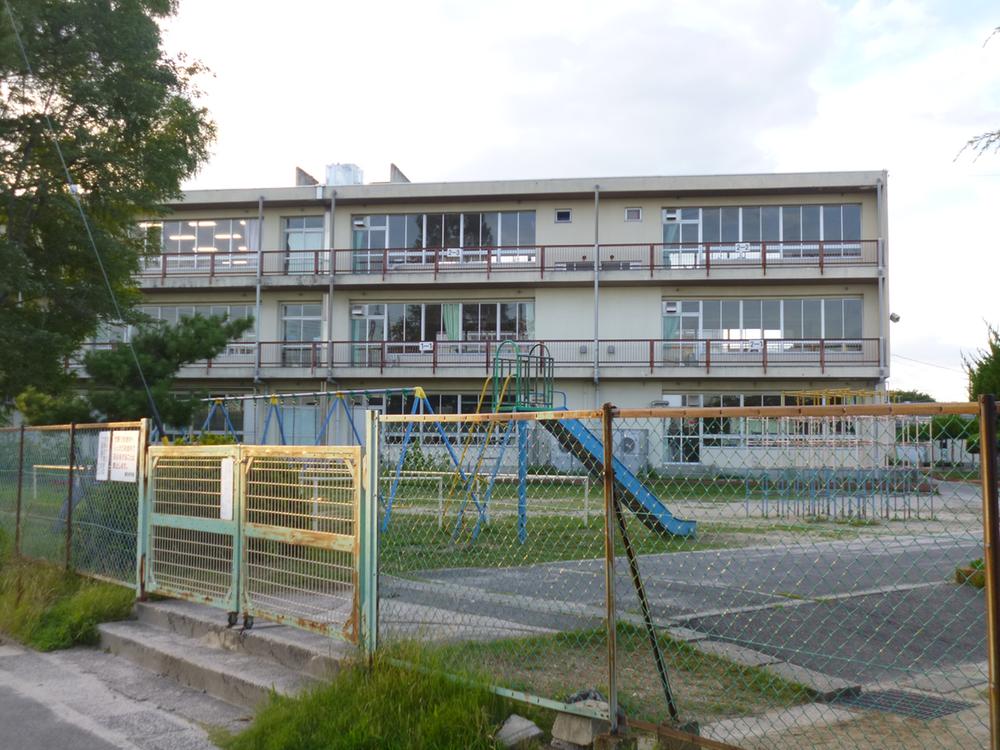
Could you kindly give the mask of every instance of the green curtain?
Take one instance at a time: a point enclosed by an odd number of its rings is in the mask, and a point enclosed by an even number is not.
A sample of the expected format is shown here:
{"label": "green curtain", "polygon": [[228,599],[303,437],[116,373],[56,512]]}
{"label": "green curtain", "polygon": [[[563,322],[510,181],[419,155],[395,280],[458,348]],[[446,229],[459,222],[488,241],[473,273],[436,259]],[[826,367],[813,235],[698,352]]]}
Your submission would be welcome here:
{"label": "green curtain", "polygon": [[461,321],[460,304],[456,303],[446,303],[442,305],[442,317],[446,336],[449,341],[456,341],[460,339],[460,325]]}
{"label": "green curtain", "polygon": [[678,333],[680,326],[680,318],[676,316],[663,316],[663,340],[673,340],[679,338]]}

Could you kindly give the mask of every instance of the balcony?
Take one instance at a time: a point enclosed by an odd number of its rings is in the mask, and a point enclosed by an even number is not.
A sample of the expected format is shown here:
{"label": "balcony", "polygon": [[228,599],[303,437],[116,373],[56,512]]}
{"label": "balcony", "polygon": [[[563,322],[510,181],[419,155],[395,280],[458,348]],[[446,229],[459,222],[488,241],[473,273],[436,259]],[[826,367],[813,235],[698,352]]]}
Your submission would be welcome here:
{"label": "balcony", "polygon": [[[632,378],[652,376],[673,378],[736,377],[757,377],[770,374],[779,377],[877,377],[881,354],[879,338],[857,339],[759,339],[721,340],[603,339],[597,343],[598,364],[603,378]],[[291,342],[231,343],[224,354],[211,361],[189,366],[182,371],[181,377],[253,377],[259,349],[261,373],[268,377],[309,377],[326,374],[331,362],[335,375],[342,377],[421,377],[437,375],[480,378],[492,372],[499,341],[377,342]],[[525,352],[538,343],[543,343],[553,358],[557,378],[592,377],[594,361],[594,340],[520,341],[518,345]],[[90,348],[108,348],[110,344],[89,344]]]}
{"label": "balcony", "polygon": [[[569,282],[585,280],[593,276],[596,255],[602,276],[609,281],[733,279],[760,278],[874,277],[880,264],[879,240],[842,241],[651,244],[603,244],[596,251],[593,245],[554,245],[550,246],[357,250],[261,251],[259,274],[267,285],[282,286],[320,285],[328,282],[331,267],[338,284],[351,286],[387,282],[411,283],[508,281],[513,282]],[[220,286],[254,285],[258,272],[258,253],[165,254],[146,260],[141,276],[144,286],[184,286],[198,279]]]}

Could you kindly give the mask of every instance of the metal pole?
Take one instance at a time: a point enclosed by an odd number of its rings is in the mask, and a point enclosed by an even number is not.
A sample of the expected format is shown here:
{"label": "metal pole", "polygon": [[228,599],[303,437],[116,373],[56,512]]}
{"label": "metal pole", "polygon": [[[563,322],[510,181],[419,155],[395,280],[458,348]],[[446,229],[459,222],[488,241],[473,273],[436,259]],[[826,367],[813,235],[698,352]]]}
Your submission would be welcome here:
{"label": "metal pole", "polygon": [[379,424],[376,411],[365,410],[365,435],[366,445],[363,456],[363,492],[359,525],[360,536],[359,543],[359,637],[361,650],[370,662],[378,646],[378,526],[379,462]]}
{"label": "metal pole", "polygon": [[600,185],[594,185],[594,242],[593,246],[594,266],[594,336],[593,367],[594,395],[594,403],[595,409],[600,402],[599,369],[599,274],[600,266],[599,225]]}
{"label": "metal pole", "polygon": [[607,624],[609,711],[610,734],[618,734],[617,667],[615,569],[614,522],[614,477],[612,432],[613,406],[609,403],[605,403],[602,408],[603,448],[604,527],[605,541],[606,616]]}
{"label": "metal pole", "polygon": [[70,427],[69,446],[69,458],[66,519],[66,538],[65,561],[65,569],[68,571],[72,570],[72,534],[73,512],[73,489],[75,461],[75,441],[76,427],[75,423],[71,423]]}
{"label": "metal pole", "polygon": [[980,451],[983,504],[984,563],[987,624],[987,642],[989,673],[990,747],[994,750],[1000,750],[1000,630],[1000,560],[997,553],[997,545],[1000,541],[1000,510],[998,500],[996,402],[995,395],[984,395],[979,398],[980,412]]}
{"label": "metal pole", "polygon": [[264,198],[262,194],[258,199],[257,251],[257,267],[255,285],[255,318],[254,322],[255,332],[255,363],[254,382],[259,384],[261,372],[261,336],[262,276],[263,257],[262,252],[263,215]]}
{"label": "metal pole", "polygon": [[334,298],[336,254],[333,250],[335,233],[335,216],[337,191],[332,189],[330,199],[330,219],[329,240],[331,268],[329,270],[327,311],[327,337],[328,344],[327,381],[332,382],[334,378],[334,349],[333,342]]}
{"label": "metal pole", "polygon": [[15,527],[14,550],[15,557],[19,558],[21,554],[21,527],[24,457],[25,428],[22,423],[19,433],[18,476],[15,511]]}
{"label": "metal pole", "polygon": [[150,431],[150,420],[145,418],[140,421],[140,436],[139,441],[140,451],[138,471],[137,500],[138,498],[137,513],[136,583],[137,598],[143,601],[147,599],[145,590],[146,578],[146,566],[148,547],[148,532],[146,496],[149,479],[147,472],[148,446]]}

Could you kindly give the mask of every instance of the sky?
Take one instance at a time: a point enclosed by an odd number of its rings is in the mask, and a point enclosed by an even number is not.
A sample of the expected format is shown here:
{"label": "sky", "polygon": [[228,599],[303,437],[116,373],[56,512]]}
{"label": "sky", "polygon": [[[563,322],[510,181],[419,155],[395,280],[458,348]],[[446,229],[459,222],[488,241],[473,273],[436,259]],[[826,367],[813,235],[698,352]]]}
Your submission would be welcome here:
{"label": "sky", "polygon": [[968,387],[961,360],[986,344],[986,323],[1000,324],[1000,154],[958,154],[969,137],[1000,128],[1000,34],[987,41],[1000,19],[996,0],[618,0],[614,2],[513,0],[342,1],[180,0],[177,15],[164,24],[165,48],[204,63],[211,72],[197,81],[219,132],[211,159],[185,188],[291,186],[296,165],[321,178],[328,162],[357,162],[368,181],[385,180],[392,161],[414,181],[706,174],[779,171],[888,170],[890,309],[901,317],[891,328],[891,388],[925,390],[940,400],[966,400]]}

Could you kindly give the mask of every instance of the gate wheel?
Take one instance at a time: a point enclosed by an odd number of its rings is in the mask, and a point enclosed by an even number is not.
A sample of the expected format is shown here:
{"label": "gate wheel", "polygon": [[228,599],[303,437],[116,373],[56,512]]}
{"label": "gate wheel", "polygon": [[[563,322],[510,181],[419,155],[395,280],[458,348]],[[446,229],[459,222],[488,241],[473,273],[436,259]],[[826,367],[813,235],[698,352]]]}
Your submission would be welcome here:
{"label": "gate wheel", "polygon": [[228,627],[230,628],[235,627],[238,621],[239,612],[228,612],[227,617]]}
{"label": "gate wheel", "polygon": [[254,616],[245,614],[244,617],[243,629],[248,630],[252,628],[254,624]]}

